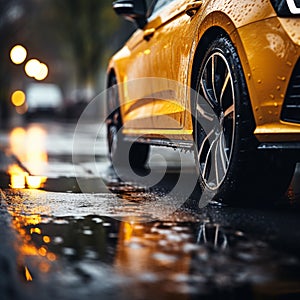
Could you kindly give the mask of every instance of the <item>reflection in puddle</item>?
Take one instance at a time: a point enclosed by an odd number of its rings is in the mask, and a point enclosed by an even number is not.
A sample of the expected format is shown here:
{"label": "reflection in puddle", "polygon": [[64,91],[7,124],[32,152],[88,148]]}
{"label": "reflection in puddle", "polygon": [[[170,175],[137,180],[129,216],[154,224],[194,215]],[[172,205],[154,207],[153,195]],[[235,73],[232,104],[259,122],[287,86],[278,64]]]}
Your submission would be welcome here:
{"label": "reflection in puddle", "polygon": [[8,173],[10,176],[10,186],[13,188],[20,189],[25,188],[26,182],[26,178],[28,175],[29,174],[17,164],[11,164],[8,169]]}
{"label": "reflection in puddle", "polygon": [[243,232],[204,220],[197,222],[179,222],[175,220],[140,223],[133,219],[125,219],[121,222],[104,216],[94,215],[83,217],[47,217],[43,215],[26,214],[26,207],[9,205],[9,210],[13,220],[13,226],[21,239],[17,247],[19,257],[18,264],[22,266],[24,278],[33,285],[40,284],[38,280],[47,274],[47,279],[44,283],[46,290],[50,291],[55,288],[56,292],[61,294],[63,299],[83,299],[83,295],[93,295],[99,297],[109,291],[110,299],[120,298],[125,299],[188,299],[192,296],[204,296],[208,299],[215,299],[221,295],[225,297],[237,297],[242,294],[244,299],[254,299],[267,296],[279,297],[299,292],[294,283],[299,282],[300,278],[293,270],[299,270],[300,265],[298,259],[275,251],[265,242],[248,238]]}
{"label": "reflection in puddle", "polygon": [[22,188],[29,187],[27,188],[37,189],[42,187],[48,178],[43,176],[39,176],[45,173],[45,166],[48,160],[48,156],[46,150],[46,142],[47,132],[41,126],[32,124],[27,130],[20,127],[14,128],[9,135],[10,146],[10,150],[17,158],[21,162],[27,165],[30,170],[31,174],[25,169],[18,164],[14,164],[9,167],[8,173],[11,178],[10,183],[10,187],[15,188]]}
{"label": "reflection in puddle", "polygon": [[19,127],[12,130],[9,136],[10,144],[10,148],[12,152],[18,159],[29,167],[30,167],[31,173],[35,175],[39,175],[44,173],[45,164],[48,160],[48,156],[46,150],[46,145],[47,133],[45,129],[40,125],[36,124],[32,124],[26,129]]}
{"label": "reflection in puddle", "polygon": [[217,249],[225,250],[227,248],[228,244],[227,236],[226,235],[221,228],[219,224],[215,224],[203,223],[200,227],[199,233],[197,239],[197,243],[200,244],[202,243],[206,245],[213,245],[214,248]]}
{"label": "reflection in puddle", "polygon": [[[48,249],[47,245],[50,241],[48,236],[43,234],[42,230],[38,227],[41,222],[42,218],[40,215],[23,215],[13,210],[9,210],[9,211],[13,218],[12,221],[12,225],[18,234],[19,238],[17,242],[17,252],[18,254],[17,261],[20,271],[21,277],[27,281],[33,281],[34,276],[32,275],[31,270],[40,271],[38,272],[46,273],[50,271],[51,266],[51,262],[56,261],[56,255]],[[43,243],[37,244],[34,242],[37,235],[43,240]]]}

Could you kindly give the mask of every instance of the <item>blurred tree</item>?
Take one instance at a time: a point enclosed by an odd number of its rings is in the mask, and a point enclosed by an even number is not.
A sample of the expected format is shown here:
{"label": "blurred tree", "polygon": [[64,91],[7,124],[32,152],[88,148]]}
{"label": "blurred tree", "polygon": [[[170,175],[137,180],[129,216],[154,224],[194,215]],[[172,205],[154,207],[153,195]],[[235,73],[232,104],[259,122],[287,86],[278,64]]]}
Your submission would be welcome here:
{"label": "blurred tree", "polygon": [[9,52],[12,46],[17,43],[23,44],[28,49],[28,58],[36,58],[49,64],[50,68],[49,76],[44,81],[59,83],[67,93],[71,89],[83,89],[87,87],[98,89],[101,68],[105,68],[109,57],[124,43],[134,29],[130,23],[116,16],[112,8],[112,0],[0,0],[0,116],[0,121],[8,118],[10,105],[9,100],[10,88],[21,88],[34,79],[29,79],[25,74],[23,69],[25,62],[20,66],[13,65],[9,59]]}
{"label": "blurred tree", "polygon": [[10,88],[11,83],[15,66],[11,62],[9,58],[9,53],[12,46],[19,41],[19,43],[22,39],[22,35],[24,27],[23,25],[23,21],[25,17],[25,10],[30,7],[29,0],[0,0],[0,37],[1,41],[0,46],[0,127],[3,127],[9,124],[8,123],[10,114],[10,104],[9,100]]}
{"label": "blurred tree", "polygon": [[75,68],[77,87],[94,86],[99,75],[99,70],[102,64],[107,58],[118,46],[114,41],[116,31],[120,28],[121,20],[115,15],[111,6],[112,0],[43,0],[43,10],[40,11],[38,24],[42,24],[47,36],[52,38],[54,42],[61,46],[62,53],[64,58],[72,62]]}

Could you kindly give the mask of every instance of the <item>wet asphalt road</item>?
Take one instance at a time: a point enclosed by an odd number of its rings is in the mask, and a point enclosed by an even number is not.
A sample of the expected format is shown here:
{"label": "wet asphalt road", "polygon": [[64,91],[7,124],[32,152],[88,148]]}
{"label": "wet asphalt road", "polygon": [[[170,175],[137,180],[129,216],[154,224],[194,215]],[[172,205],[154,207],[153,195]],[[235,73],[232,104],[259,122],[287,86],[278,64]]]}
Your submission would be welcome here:
{"label": "wet asphalt road", "polygon": [[[193,197],[180,206],[174,206],[174,198],[161,202],[160,197],[176,178],[178,170],[173,152],[165,151],[170,167],[166,176],[152,192],[129,181],[120,181],[106,160],[106,145],[103,138],[105,133],[101,132],[95,151],[97,155],[93,163],[85,145],[92,142],[94,132],[98,124],[86,124],[80,131],[81,148],[77,150],[78,165],[75,172],[72,162],[74,124],[48,122],[35,123],[1,132],[0,175],[1,192],[0,197],[0,299],[168,299],[300,299],[300,170],[298,165],[288,195],[270,208],[250,208],[230,207],[213,203],[203,209],[198,209]],[[49,177],[41,189],[12,189],[7,171],[16,162],[31,173]],[[193,177],[193,165],[188,152],[185,158],[184,172]],[[159,171],[159,163],[150,157],[154,171]],[[84,186],[90,193],[82,193],[75,176]]]}

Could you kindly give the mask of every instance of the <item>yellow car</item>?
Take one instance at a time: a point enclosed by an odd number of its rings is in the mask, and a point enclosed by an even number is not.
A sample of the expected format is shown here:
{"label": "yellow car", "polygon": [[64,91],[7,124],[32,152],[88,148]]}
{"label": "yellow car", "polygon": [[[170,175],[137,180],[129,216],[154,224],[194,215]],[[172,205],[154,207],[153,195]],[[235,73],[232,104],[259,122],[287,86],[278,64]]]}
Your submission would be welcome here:
{"label": "yellow car", "polygon": [[124,154],[121,147],[128,142],[132,143],[129,159],[131,166],[140,167],[146,164],[150,145],[159,145],[194,150],[201,189],[212,190],[214,198],[228,202],[253,203],[259,199],[274,200],[285,193],[293,175],[296,163],[300,156],[300,0],[294,0],[158,0],[154,1],[132,0],[117,0],[112,4],[116,13],[135,23],[137,28],[125,45],[110,60],[107,71],[107,86],[111,87],[107,101],[109,110],[107,138],[110,158],[116,161]]}

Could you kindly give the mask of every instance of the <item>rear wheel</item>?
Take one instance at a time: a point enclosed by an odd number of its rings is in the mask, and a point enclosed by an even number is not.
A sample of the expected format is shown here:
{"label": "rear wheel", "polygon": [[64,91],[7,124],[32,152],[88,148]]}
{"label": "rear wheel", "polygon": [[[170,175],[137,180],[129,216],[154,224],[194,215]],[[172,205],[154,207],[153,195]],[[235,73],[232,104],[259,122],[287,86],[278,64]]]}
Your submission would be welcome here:
{"label": "rear wheel", "polygon": [[274,200],[283,195],[291,180],[295,166],[293,158],[288,156],[283,152],[277,151],[263,153],[257,149],[258,143],[253,133],[255,124],[250,104],[246,83],[238,55],[231,41],[226,37],[219,37],[209,46],[199,67],[194,88],[205,100],[205,104],[199,102],[194,104],[195,117],[194,122],[194,137],[196,146],[195,157],[199,176],[199,180],[202,190],[209,190],[216,200],[221,200],[228,203],[237,202],[241,204],[253,204],[261,201]]}
{"label": "rear wheel", "polygon": [[[149,145],[135,142],[132,143],[125,141],[124,137],[121,131],[123,125],[120,110],[119,96],[118,92],[116,76],[112,76],[109,82],[108,88],[107,106],[109,114],[107,121],[107,133],[108,155],[109,159],[113,164],[124,165],[128,165],[128,160],[131,168],[143,168],[147,162],[149,151]],[[124,153],[126,153],[129,148],[129,157],[124,157]]]}

